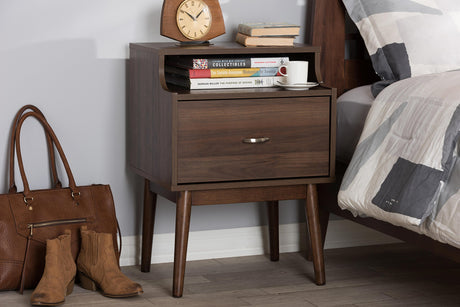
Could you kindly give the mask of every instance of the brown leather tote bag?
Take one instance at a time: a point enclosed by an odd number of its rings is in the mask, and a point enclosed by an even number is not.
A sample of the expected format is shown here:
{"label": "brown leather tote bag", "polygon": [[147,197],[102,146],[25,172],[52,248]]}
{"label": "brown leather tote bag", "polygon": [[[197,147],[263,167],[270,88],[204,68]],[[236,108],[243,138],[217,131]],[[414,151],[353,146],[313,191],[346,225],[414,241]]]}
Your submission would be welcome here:
{"label": "brown leather tote bag", "polygon": [[[12,132],[15,136],[10,145],[15,146],[19,169],[24,187],[24,192],[15,192],[16,188],[12,188],[11,177],[9,194],[0,194],[0,290],[28,289],[33,288],[38,284],[44,270],[46,246],[46,240],[55,238],[64,233],[64,229],[70,229],[72,233],[72,255],[76,260],[80,247],[80,227],[84,225],[97,232],[112,233],[115,252],[119,256],[117,237],[118,224],[115,212],[113,197],[109,185],[98,184],[86,186],[77,186],[66,157],[54,132],[41,113],[33,110],[19,116],[15,121]],[[69,183],[69,187],[61,187],[57,175],[52,179],[55,183],[53,188],[40,190],[30,190],[23,163],[21,150],[20,139],[22,123],[30,117],[34,117],[44,127],[46,134],[51,139],[48,143],[50,153],[55,147],[62,161]],[[54,155],[50,160],[54,163]],[[10,167],[14,167],[14,163],[10,163]],[[10,174],[14,173],[10,168]]]}

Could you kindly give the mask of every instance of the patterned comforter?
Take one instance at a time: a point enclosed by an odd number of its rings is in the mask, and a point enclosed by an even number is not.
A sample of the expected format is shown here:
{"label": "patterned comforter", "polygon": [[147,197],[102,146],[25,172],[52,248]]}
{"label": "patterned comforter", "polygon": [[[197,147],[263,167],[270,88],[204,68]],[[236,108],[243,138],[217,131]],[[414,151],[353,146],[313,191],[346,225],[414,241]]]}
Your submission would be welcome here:
{"label": "patterned comforter", "polygon": [[350,210],[354,215],[369,216],[427,235],[437,240],[460,248],[460,164],[458,160],[460,136],[460,70],[415,77],[399,81],[386,88],[378,95],[371,108],[360,140],[342,183],[338,197],[340,208]]}

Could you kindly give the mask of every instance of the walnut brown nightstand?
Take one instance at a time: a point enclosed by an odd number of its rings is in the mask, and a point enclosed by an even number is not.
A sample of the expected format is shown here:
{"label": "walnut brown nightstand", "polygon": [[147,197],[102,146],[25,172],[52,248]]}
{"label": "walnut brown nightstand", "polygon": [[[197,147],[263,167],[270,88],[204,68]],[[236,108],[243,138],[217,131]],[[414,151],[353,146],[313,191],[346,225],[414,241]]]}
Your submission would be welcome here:
{"label": "walnut brown nightstand", "polygon": [[325,275],[316,184],[334,182],[335,155],[336,89],[319,86],[306,90],[290,91],[279,88],[220,89],[206,90],[187,90],[168,84],[165,75],[165,62],[180,56],[203,58],[210,56],[235,57],[275,57],[286,56],[293,60],[309,60],[309,81],[322,81],[319,69],[320,47],[305,45],[296,45],[292,47],[267,47],[247,48],[234,43],[217,43],[213,45],[181,47],[173,43],[130,44],[128,81],[127,124],[127,150],[129,167],[145,179],[142,251],[141,270],[148,273],[150,267],[156,200],[156,196],[160,195],[176,203],[176,230],[173,284],[172,296],[181,297],[183,290],[191,207],[197,205],[228,204],[246,202],[268,202],[271,261],[279,260],[278,233],[278,200],[304,199],[315,274],[315,283],[320,285],[325,283]]}

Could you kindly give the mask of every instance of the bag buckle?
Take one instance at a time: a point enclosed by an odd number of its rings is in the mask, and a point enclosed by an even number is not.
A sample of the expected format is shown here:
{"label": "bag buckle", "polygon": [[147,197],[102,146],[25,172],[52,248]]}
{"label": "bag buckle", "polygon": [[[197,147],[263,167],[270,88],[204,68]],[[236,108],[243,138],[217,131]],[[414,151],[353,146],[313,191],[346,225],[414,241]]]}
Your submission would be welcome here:
{"label": "bag buckle", "polygon": [[79,198],[81,194],[81,192],[71,192],[71,195],[73,199]]}
{"label": "bag buckle", "polygon": [[31,205],[34,199],[33,197],[26,197],[25,195],[24,200],[24,201],[26,205],[27,206],[29,211],[32,211],[33,209],[32,205]]}
{"label": "bag buckle", "polygon": [[72,190],[71,195],[72,197],[76,206],[79,206],[79,202],[78,201],[80,197],[81,193],[82,192],[77,191],[79,192],[73,192]]}

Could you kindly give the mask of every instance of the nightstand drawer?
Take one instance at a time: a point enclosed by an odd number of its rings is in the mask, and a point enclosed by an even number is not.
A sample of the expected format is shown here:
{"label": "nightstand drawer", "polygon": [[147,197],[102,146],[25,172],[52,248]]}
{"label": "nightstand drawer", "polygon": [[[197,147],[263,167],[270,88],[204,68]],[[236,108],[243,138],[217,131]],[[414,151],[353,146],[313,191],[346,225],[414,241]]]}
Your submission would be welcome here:
{"label": "nightstand drawer", "polygon": [[217,182],[245,180],[293,178],[320,176],[329,176],[330,118],[330,97],[295,97],[288,99],[284,98],[236,100],[179,101],[177,109],[177,136],[176,155],[177,183]]}

